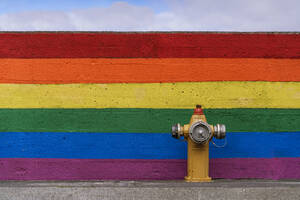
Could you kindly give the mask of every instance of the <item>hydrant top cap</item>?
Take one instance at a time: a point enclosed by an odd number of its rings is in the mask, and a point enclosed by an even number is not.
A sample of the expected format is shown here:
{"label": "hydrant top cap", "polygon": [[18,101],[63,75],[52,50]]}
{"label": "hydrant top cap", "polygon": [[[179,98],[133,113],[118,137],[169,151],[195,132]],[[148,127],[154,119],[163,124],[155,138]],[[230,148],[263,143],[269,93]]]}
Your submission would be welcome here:
{"label": "hydrant top cap", "polygon": [[196,108],[194,110],[194,114],[199,115],[203,115],[203,111],[201,107],[201,105],[196,105]]}

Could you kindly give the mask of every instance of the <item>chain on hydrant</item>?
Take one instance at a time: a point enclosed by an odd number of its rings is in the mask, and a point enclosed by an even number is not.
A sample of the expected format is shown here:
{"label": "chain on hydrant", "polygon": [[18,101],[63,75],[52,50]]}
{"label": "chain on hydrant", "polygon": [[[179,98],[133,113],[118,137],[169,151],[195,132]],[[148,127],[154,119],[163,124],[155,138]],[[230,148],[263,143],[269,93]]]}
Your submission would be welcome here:
{"label": "chain on hydrant", "polygon": [[186,141],[187,139],[188,147],[187,172],[187,176],[185,178],[186,181],[191,182],[207,182],[211,181],[211,177],[209,177],[209,143],[213,137],[220,139],[225,138],[226,132],[225,124],[218,124],[214,126],[210,125],[206,122],[206,118],[200,105],[197,105],[192,116],[189,124],[182,126],[178,123],[178,124],[172,126],[172,137],[179,139],[182,135]]}

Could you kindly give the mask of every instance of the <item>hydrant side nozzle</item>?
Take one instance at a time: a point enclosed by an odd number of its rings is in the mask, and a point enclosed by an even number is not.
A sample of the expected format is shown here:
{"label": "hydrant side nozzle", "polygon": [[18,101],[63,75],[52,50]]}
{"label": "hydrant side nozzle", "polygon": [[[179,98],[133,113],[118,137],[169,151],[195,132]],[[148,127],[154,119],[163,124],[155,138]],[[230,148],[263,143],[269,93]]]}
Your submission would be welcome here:
{"label": "hydrant side nozzle", "polygon": [[179,139],[183,134],[183,130],[180,124],[178,123],[172,126],[172,137],[177,138],[175,139]]}
{"label": "hydrant side nozzle", "polygon": [[225,138],[226,134],[226,126],[223,124],[218,124],[214,126],[214,137],[218,139],[221,139]]}

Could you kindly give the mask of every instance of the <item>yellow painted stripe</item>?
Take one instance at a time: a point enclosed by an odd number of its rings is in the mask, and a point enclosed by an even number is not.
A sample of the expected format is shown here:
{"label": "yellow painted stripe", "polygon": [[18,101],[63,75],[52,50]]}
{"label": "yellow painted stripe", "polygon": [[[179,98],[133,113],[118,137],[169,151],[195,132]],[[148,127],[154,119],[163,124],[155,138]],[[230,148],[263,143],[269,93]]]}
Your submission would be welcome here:
{"label": "yellow painted stripe", "polygon": [[0,108],[193,108],[195,104],[201,104],[206,108],[300,108],[300,82],[186,82],[182,83],[169,83],[131,84],[76,84],[56,85],[52,84],[48,85],[28,84],[0,84]]}

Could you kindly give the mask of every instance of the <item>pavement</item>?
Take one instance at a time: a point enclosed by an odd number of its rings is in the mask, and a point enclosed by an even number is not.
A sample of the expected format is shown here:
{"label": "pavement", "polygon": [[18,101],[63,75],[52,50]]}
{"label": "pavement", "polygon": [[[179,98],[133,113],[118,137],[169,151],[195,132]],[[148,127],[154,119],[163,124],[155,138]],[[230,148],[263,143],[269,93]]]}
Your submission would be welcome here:
{"label": "pavement", "polygon": [[226,200],[251,200],[256,199],[263,200],[267,199],[286,200],[296,200],[300,199],[300,181],[291,180],[287,181],[251,180],[215,180],[209,183],[189,183],[182,181],[0,181],[0,200],[50,200],[67,200],[71,199],[80,200],[98,200],[115,199],[122,200],[133,199],[144,200],[148,199],[157,200],[174,200],[178,199],[183,200],[192,199],[203,200],[201,199]]}

